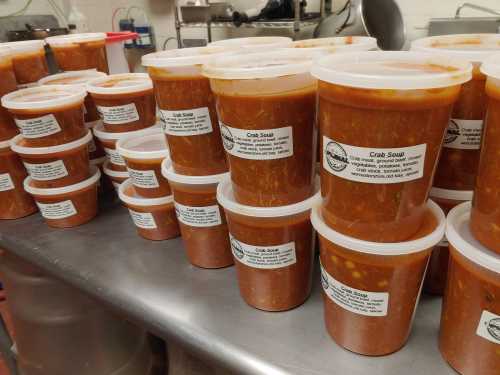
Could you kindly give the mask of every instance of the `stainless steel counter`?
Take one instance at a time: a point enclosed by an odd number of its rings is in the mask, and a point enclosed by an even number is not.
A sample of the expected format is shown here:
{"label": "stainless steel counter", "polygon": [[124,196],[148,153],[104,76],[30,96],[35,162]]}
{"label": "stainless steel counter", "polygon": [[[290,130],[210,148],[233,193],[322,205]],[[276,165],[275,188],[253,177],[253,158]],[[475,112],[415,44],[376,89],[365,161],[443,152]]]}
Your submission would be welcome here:
{"label": "stainless steel counter", "polygon": [[64,230],[49,229],[38,214],[24,219],[0,222],[0,247],[12,252],[113,306],[165,339],[174,340],[205,359],[241,374],[262,375],[294,374],[299,375],[402,375],[455,374],[442,359],[437,348],[437,337],[440,309],[440,299],[427,297],[422,298],[416,317],[413,332],[406,347],[398,353],[386,357],[372,358],[355,355],[338,347],[329,337],[324,329],[319,279],[316,273],[312,296],[304,305],[291,311],[282,313],[266,313],[247,306],[240,297],[233,267],[219,270],[204,270],[193,267],[187,262],[180,239],[160,242],[146,241],[137,236],[126,209],[117,204],[108,206],[92,223],[76,228]]}

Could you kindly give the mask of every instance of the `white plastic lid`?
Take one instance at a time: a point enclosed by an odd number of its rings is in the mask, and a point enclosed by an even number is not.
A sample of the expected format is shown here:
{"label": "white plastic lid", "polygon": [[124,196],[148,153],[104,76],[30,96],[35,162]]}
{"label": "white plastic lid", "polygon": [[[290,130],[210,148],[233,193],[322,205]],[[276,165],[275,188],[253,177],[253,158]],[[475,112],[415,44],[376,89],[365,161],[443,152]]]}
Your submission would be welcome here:
{"label": "white plastic lid", "polygon": [[143,91],[153,89],[153,84],[148,74],[144,73],[125,73],[121,74],[115,74],[92,80],[86,84],[87,91],[92,94],[101,94],[106,95],[123,94]]}
{"label": "white plastic lid", "polygon": [[97,71],[98,70],[90,69],[92,70],[73,71],[50,75],[41,79],[38,81],[39,85],[66,85],[77,86],[82,89],[86,90],[86,83],[94,79],[107,76],[105,73]]}
{"label": "white plastic lid", "polygon": [[[144,198],[137,195],[132,196],[127,194],[127,190],[131,187],[133,188],[133,184],[130,178],[120,184],[118,191],[119,198],[125,203],[130,205],[147,207],[148,206],[156,206],[168,204],[174,201],[173,195],[163,197],[155,198]],[[135,188],[131,190],[135,193]]]}
{"label": "white plastic lid", "polygon": [[[316,194],[303,201],[293,204],[283,206],[265,207],[257,207],[245,205],[237,202],[234,197],[230,175],[228,174],[219,184],[217,188],[217,199],[219,203],[223,208],[236,214],[253,217],[269,218],[289,216],[299,214],[310,210],[316,201]],[[319,190],[319,178],[316,184],[316,191]]]}
{"label": "white plastic lid", "polygon": [[51,108],[55,108],[79,103],[83,103],[84,99],[87,94],[85,90],[64,85],[51,85],[47,86],[40,86],[23,89],[15,91],[3,96],[1,99],[1,105],[9,109],[27,110],[38,109],[43,110]]}
{"label": "white plastic lid", "polygon": [[0,144],[0,149],[9,148],[10,148],[10,142],[11,142],[13,138],[9,139],[11,140],[1,141]]}
{"label": "white plastic lid", "polygon": [[122,157],[134,159],[160,159],[169,157],[169,151],[166,139],[163,133],[158,132],[158,134],[142,135],[144,136],[123,138],[116,143],[116,149]]}
{"label": "white plastic lid", "polygon": [[452,57],[433,53],[398,51],[367,51],[337,54],[331,54],[314,63],[311,74],[320,80],[335,84],[358,88],[375,89],[426,89],[446,87],[462,84],[472,78],[472,64]]}
{"label": "white plastic lid", "polygon": [[267,37],[250,37],[238,38],[226,39],[213,42],[208,45],[211,46],[215,46],[228,47],[246,50],[255,51],[269,51],[273,49],[289,47],[292,43],[292,39],[288,37],[281,37],[277,36],[273,37]]}
{"label": "white plastic lid", "polygon": [[452,200],[461,202],[468,201],[472,200],[474,191],[451,190],[433,187],[430,191],[430,197],[433,198]]}
{"label": "white plastic lid", "polygon": [[45,44],[45,40],[28,40],[26,41],[21,41],[2,43],[0,45],[3,46],[8,47],[12,50],[14,54],[23,53],[35,52],[41,50],[39,49],[44,49]]}
{"label": "white plastic lid", "polygon": [[56,36],[49,37],[44,40],[51,46],[64,46],[70,44],[84,43],[89,42],[98,41],[102,40],[105,41],[106,37],[106,33],[82,33],[78,34],[71,34]]}
{"label": "white plastic lid", "polygon": [[103,165],[102,167],[104,174],[110,177],[127,179],[130,177],[128,171],[119,171],[113,170],[109,168],[110,161],[106,160]]}
{"label": "white plastic lid", "polygon": [[483,62],[480,69],[482,73],[486,75],[496,79],[500,79],[500,53],[495,53],[497,54],[494,54]]}
{"label": "white plastic lid", "polygon": [[32,178],[27,176],[23,183],[25,191],[33,195],[40,196],[49,196],[60,195],[70,193],[81,190],[90,186],[97,183],[101,176],[100,170],[96,167],[92,167],[93,175],[89,178],[85,180],[75,184],[62,187],[54,188],[37,188],[30,185]]}
{"label": "white plastic lid", "polygon": [[173,169],[171,161],[168,157],[162,163],[162,175],[168,180],[173,182],[192,185],[217,184],[221,182],[225,177],[229,175],[229,172],[219,174],[202,176],[198,176],[184,175],[176,173]]}
{"label": "white plastic lid", "polygon": [[90,165],[95,166],[101,166],[109,159],[105,156],[103,156],[99,158],[92,159],[89,161]]}
{"label": "white plastic lid", "polygon": [[11,149],[15,152],[19,154],[28,155],[48,155],[62,152],[70,150],[75,149],[89,143],[92,139],[92,134],[90,129],[85,136],[81,138],[71,142],[59,145],[52,146],[38,147],[28,147],[17,145],[23,138],[22,134],[15,136],[10,142]]}
{"label": "white plastic lid", "polygon": [[313,226],[320,235],[336,245],[359,252],[383,256],[388,256],[403,255],[420,252],[431,248],[441,241],[445,232],[446,222],[445,215],[441,208],[430,199],[427,204],[428,209],[430,209],[437,220],[438,224],[434,230],[429,234],[423,237],[413,240],[395,243],[385,243],[366,241],[355,238],[339,233],[328,226],[324,221],[322,214],[322,199],[319,192],[316,197],[316,201],[311,213],[311,221]]}
{"label": "white plastic lid", "polygon": [[500,255],[489,250],[475,239],[470,230],[470,220],[471,202],[465,202],[452,209],[448,214],[447,219],[446,236],[450,244],[461,254],[472,262],[492,271],[496,273],[500,273]]}
{"label": "white plastic lid", "polygon": [[434,53],[439,52],[458,59],[466,60],[471,62],[480,63],[496,52],[500,52],[500,34],[458,34],[434,36],[420,39],[413,41],[410,48],[415,51],[430,52]]}
{"label": "white plastic lid", "polygon": [[0,59],[1,59],[6,57],[10,59],[13,55],[14,53],[13,49],[9,47],[4,45],[5,44],[0,44]]}
{"label": "white plastic lid", "polygon": [[205,64],[215,59],[230,53],[226,48],[220,47],[209,47],[197,47],[167,50],[148,54],[142,57],[142,65],[148,67],[159,67],[157,68],[165,67],[188,66]]}
{"label": "white plastic lid", "polygon": [[95,136],[101,140],[117,141],[123,138],[134,137],[139,137],[144,135],[161,133],[161,128],[159,123],[156,124],[150,127],[138,130],[126,132],[107,132],[104,128],[104,126],[102,122],[94,126],[92,130]]}
{"label": "white plastic lid", "polygon": [[344,52],[365,51],[378,49],[377,39],[372,37],[356,36],[345,36],[341,37],[315,38],[314,39],[300,40],[293,42],[291,46],[293,48],[301,48],[325,50],[329,52]]}

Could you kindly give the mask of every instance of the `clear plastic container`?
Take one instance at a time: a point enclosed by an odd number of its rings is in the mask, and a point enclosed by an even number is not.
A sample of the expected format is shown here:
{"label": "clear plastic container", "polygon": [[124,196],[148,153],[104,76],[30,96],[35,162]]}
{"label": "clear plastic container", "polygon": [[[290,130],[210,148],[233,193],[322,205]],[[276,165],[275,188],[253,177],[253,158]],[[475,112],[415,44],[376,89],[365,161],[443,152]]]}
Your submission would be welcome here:
{"label": "clear plastic container", "polygon": [[294,41],[289,48],[307,49],[312,50],[325,51],[329,53],[337,53],[361,51],[377,50],[378,48],[376,38],[360,36],[344,36],[340,37],[318,38]]}
{"label": "clear plastic container", "polygon": [[446,235],[450,244],[450,260],[447,286],[442,311],[439,344],[440,351],[444,359],[458,372],[465,375],[497,375],[500,367],[499,347],[500,343],[500,256],[481,245],[473,236],[470,230],[470,212],[471,204],[467,202],[456,207],[448,214]]}
{"label": "clear plastic container", "polygon": [[112,169],[111,168],[111,163],[108,159],[103,165],[102,169],[104,174],[111,180],[112,185],[117,193],[119,191],[118,190],[121,184],[126,180],[130,178],[128,171],[119,171]]}
{"label": "clear plastic container", "polygon": [[321,279],[324,292],[324,316],[327,331],[336,343],[346,349],[363,355],[378,356],[390,354],[402,348],[408,339],[419,298],[431,250],[443,237],[445,230],[445,215],[436,203],[429,201],[426,205],[423,224],[418,232],[405,242],[393,243],[368,242],[344,235],[330,228],[323,218],[320,199],[312,211],[311,221],[319,235],[320,245]]}
{"label": "clear plastic container", "polygon": [[240,50],[247,52],[259,52],[272,51],[276,49],[290,47],[292,44],[292,39],[288,37],[272,36],[270,37],[264,36],[262,37],[249,37],[225,39],[216,41],[209,44],[212,47],[223,47],[227,49]]}
{"label": "clear plastic container", "polygon": [[[13,68],[12,59],[13,52],[9,47],[3,47],[0,43],[0,75],[2,78],[0,81],[0,97],[17,90],[17,84]],[[6,109],[0,105],[0,142],[9,140],[20,132],[19,131],[13,119]]]}
{"label": "clear plastic container", "polygon": [[0,45],[8,47],[13,51],[13,56],[12,61],[17,83],[19,88],[23,88],[35,85],[42,78],[48,75],[49,73],[48,67],[45,55],[45,42],[42,40],[30,40],[26,41],[22,41],[3,43]]}
{"label": "clear plastic container", "polygon": [[459,97],[461,84],[471,79],[472,64],[452,58],[419,52],[373,51],[331,55],[318,61],[312,69],[312,74],[318,78],[318,120],[320,131],[320,147],[322,151],[322,166],[321,175],[324,219],[329,226],[346,235],[364,240],[380,242],[394,242],[405,241],[417,232],[421,225],[426,211],[426,202],[446,130],[454,103]]}

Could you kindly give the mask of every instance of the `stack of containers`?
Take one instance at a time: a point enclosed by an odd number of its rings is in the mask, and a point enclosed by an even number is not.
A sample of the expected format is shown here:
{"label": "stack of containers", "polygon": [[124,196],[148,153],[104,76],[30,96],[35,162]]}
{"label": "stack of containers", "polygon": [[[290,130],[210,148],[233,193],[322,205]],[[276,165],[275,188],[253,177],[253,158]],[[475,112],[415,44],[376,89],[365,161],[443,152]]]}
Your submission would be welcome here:
{"label": "stack of containers", "polygon": [[4,43],[0,44],[0,46],[6,46],[13,50],[12,62],[18,86],[18,88],[23,88],[36,86],[39,80],[49,74],[45,53],[45,42],[42,40],[31,40],[27,41],[23,41]]}

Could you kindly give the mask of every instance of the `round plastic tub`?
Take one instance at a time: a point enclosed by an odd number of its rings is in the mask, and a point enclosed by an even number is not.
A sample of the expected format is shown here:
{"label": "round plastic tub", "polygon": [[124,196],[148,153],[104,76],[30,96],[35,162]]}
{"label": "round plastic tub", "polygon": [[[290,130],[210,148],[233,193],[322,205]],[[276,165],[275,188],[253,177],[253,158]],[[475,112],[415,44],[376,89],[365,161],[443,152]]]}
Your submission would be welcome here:
{"label": "round plastic tub", "polygon": [[253,207],[238,203],[235,199],[229,175],[219,185],[217,191],[217,200],[224,209],[226,214],[230,236],[231,246],[236,265],[240,294],[247,304],[258,309],[269,311],[285,311],[301,305],[308,297],[311,291],[314,254],[315,233],[310,222],[310,211],[314,201],[314,196],[301,202],[286,206],[268,207]]}
{"label": "round plastic tub", "polygon": [[290,47],[292,44],[292,39],[288,37],[283,37],[275,36],[269,37],[265,36],[263,37],[250,37],[226,39],[213,42],[210,43],[209,46],[214,47],[223,47],[228,49],[241,50],[247,52],[266,52],[272,51],[276,49]]}
{"label": "round plastic tub", "polygon": [[137,192],[133,184],[131,179],[127,179],[119,186],[118,193],[121,200],[128,208],[132,219],[140,236],[149,240],[165,240],[178,237],[180,233],[174,205],[174,199],[172,195],[168,195],[163,197],[149,198],[142,198]]}
{"label": "round plastic tub", "polygon": [[485,91],[486,76],[480,72],[480,66],[483,61],[496,52],[500,52],[500,34],[460,34],[429,37],[417,40],[412,43],[412,50],[434,53],[445,54],[450,57],[471,62],[474,66],[472,80],[464,84],[459,97],[455,104],[444,141],[443,148],[434,179],[434,186],[445,189],[454,190],[473,190],[479,161],[483,121],[487,105],[487,97]]}
{"label": "round plastic tub", "polygon": [[116,149],[125,161],[128,171],[136,192],[141,196],[145,198],[158,198],[171,195],[171,190],[167,180],[162,174],[161,169],[161,165],[164,159],[169,157],[169,153],[165,138],[163,134],[159,133],[137,137],[123,138],[117,142]]}
{"label": "round plastic tub", "polygon": [[146,55],[142,59],[142,64],[147,67],[149,74],[153,81],[164,130],[169,145],[170,155],[174,169],[178,173],[186,175],[210,175],[223,173],[227,171],[227,167],[221,137],[214,96],[211,90],[208,78],[204,77],[201,72],[202,65],[227,54],[225,48],[203,47],[197,48],[186,48],[159,52]]}
{"label": "round plastic tub", "polygon": [[156,123],[156,103],[155,101],[152,82],[148,75],[144,73],[129,73],[125,74],[118,74],[96,79],[87,84],[87,90],[92,97],[102,118],[106,130],[110,132],[125,132],[143,129],[151,126]]}
{"label": "round plastic tub", "polygon": [[87,133],[84,124],[83,105],[86,91],[60,85],[52,86],[42,86],[24,89],[7,94],[1,98],[1,104],[10,111],[26,142],[26,146],[33,147],[53,146],[73,141],[82,137]]}
{"label": "round plastic tub", "polygon": [[339,37],[318,38],[294,41],[290,47],[293,48],[314,50],[323,51],[330,53],[352,52],[359,51],[377,50],[378,48],[376,39],[372,37],[356,36],[345,36]]}
{"label": "round plastic tub", "polygon": [[111,169],[111,163],[109,160],[104,163],[102,168],[103,172],[111,181],[112,185],[116,191],[117,193],[121,184],[126,180],[130,178],[128,171],[118,171]]}
{"label": "round plastic tub", "polygon": [[31,185],[38,188],[55,188],[78,183],[90,177],[88,145],[92,138],[92,134],[89,130],[86,135],[80,139],[72,142],[56,146],[42,147],[25,147],[25,140],[21,134],[13,138],[10,144],[13,151],[19,155],[32,180]]}
{"label": "round plastic tub", "polygon": [[91,168],[95,167],[99,169],[101,172],[101,177],[98,183],[98,192],[101,194],[115,190],[115,188],[110,178],[104,173],[104,169],[103,168],[104,164],[107,160],[107,156],[103,156],[103,157],[92,159],[89,162]]}
{"label": "round plastic tub", "polygon": [[19,157],[10,148],[9,141],[2,141],[0,144],[0,219],[16,219],[27,216],[37,211],[37,207],[31,196],[24,191],[23,186],[23,180],[27,177],[27,173]]}
{"label": "round plastic tub", "polygon": [[205,268],[220,268],[229,266],[233,264],[233,259],[230,246],[226,219],[222,208],[218,205],[216,197],[217,185],[228,173],[208,176],[194,176],[182,175],[174,172],[171,161],[166,158],[162,164],[162,173],[168,179],[173,193],[176,210],[182,237],[188,259],[194,266]]}
{"label": "round plastic tub", "polygon": [[47,44],[49,45],[54,54],[55,59],[60,69],[64,71],[70,71],[94,69],[105,73],[109,72],[105,46],[106,37],[106,33],[84,33],[82,34],[72,34],[50,37],[46,39]]}
{"label": "round plastic tub", "polygon": [[469,223],[470,219],[470,203],[464,203],[451,210],[448,216],[446,234],[450,244],[450,260],[447,286],[442,310],[439,346],[442,356],[455,370],[464,375],[496,375],[500,366],[499,346],[500,342],[500,256],[490,251],[475,240],[470,231]]}
{"label": "round plastic tub", "polygon": [[324,294],[324,317],[327,331],[337,344],[355,353],[372,356],[378,356],[390,354],[402,348],[408,338],[419,299],[426,269],[432,248],[442,239],[445,229],[445,215],[436,203],[429,201],[426,205],[423,224],[417,234],[405,242],[393,243],[368,242],[344,235],[330,228],[323,218],[320,202],[312,209],[311,221],[319,236],[320,244],[321,277]]}
{"label": "round plastic tub", "polygon": [[453,105],[459,95],[462,83],[471,79],[472,64],[451,58],[418,52],[371,51],[332,55],[322,59],[313,67],[312,74],[318,78],[318,119],[320,130],[320,147],[322,151],[322,166],[321,175],[324,219],[330,227],[349,236],[369,241],[382,242],[394,242],[405,241],[417,232],[421,225],[426,210],[425,205]]}
{"label": "round plastic tub", "polygon": [[75,227],[85,223],[93,219],[97,214],[98,209],[97,194],[97,185],[101,175],[99,169],[95,168],[92,172],[92,176],[86,180],[75,184],[57,188],[37,188],[33,186],[31,177],[27,177],[24,181],[24,189],[34,197],[40,211],[46,222],[50,227],[61,228],[66,228]]}
{"label": "round plastic tub", "polygon": [[[447,272],[449,260],[449,244],[445,236],[433,249],[429,262],[424,283],[424,291],[427,293],[437,295],[443,295],[446,286]],[[464,202],[472,200],[473,195],[473,191],[453,190],[449,190],[437,188],[432,188],[430,192],[430,198],[439,205],[442,210],[446,214],[456,206]]]}
{"label": "round plastic tub", "polygon": [[324,52],[310,51],[306,49],[293,49],[265,53],[245,54],[224,57],[204,66],[204,75],[210,78],[211,88],[217,98],[217,106],[223,143],[228,159],[235,198],[239,202],[246,205],[267,207],[285,205],[300,202],[310,197],[313,191],[315,171],[315,155],[317,134],[315,124],[316,92],[316,81],[309,73],[314,58],[321,56]]}
{"label": "round plastic tub", "polygon": [[[17,85],[12,62],[12,50],[7,47],[2,47],[0,44],[0,75],[2,78],[0,81],[0,97],[17,90]],[[19,131],[14,121],[6,109],[2,106],[0,106],[0,142],[9,140],[20,132]]]}
{"label": "round plastic tub", "polygon": [[49,74],[45,53],[45,42],[42,40],[31,40],[27,41],[22,41],[3,43],[0,45],[8,47],[13,51],[12,61],[17,83],[19,88],[35,85],[42,78]]}

